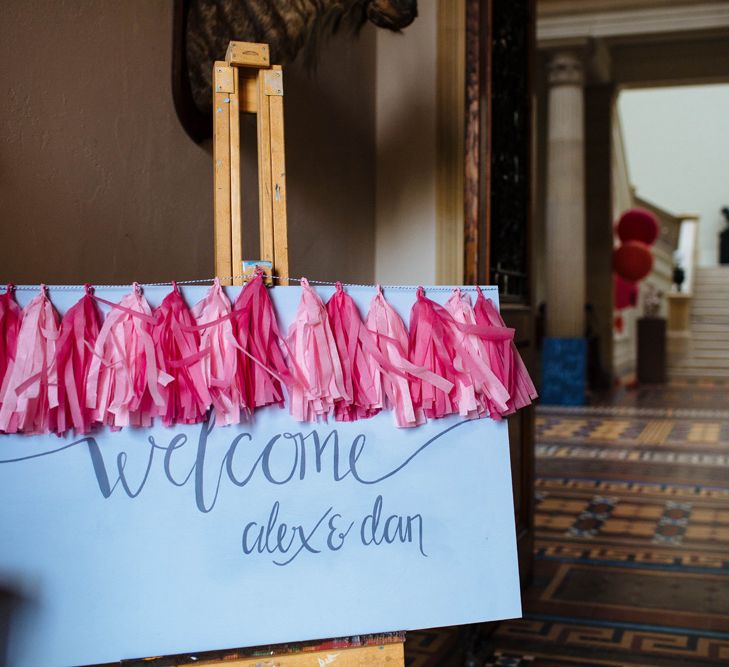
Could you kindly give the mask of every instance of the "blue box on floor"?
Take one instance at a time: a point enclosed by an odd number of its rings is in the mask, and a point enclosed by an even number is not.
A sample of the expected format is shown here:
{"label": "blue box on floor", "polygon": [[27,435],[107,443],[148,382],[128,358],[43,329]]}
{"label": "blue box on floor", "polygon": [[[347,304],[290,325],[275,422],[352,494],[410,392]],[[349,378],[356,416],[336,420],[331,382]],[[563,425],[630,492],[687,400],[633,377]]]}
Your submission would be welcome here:
{"label": "blue box on floor", "polygon": [[580,406],[585,404],[586,379],[586,338],[566,338],[546,337],[544,341],[542,357],[542,384],[540,395],[542,404],[572,406]]}

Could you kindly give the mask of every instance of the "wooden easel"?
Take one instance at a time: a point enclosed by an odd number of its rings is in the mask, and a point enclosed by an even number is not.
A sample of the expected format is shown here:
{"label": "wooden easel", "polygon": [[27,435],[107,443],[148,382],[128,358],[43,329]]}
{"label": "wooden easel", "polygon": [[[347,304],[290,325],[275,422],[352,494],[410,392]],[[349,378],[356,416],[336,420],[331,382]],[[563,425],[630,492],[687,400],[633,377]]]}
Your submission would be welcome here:
{"label": "wooden easel", "polygon": [[[224,284],[243,285],[243,252],[240,173],[240,113],[253,113],[257,116],[260,246],[258,259],[271,262],[273,274],[279,277],[278,283],[284,285],[289,274],[287,230],[283,109],[283,80],[281,66],[270,66],[268,45],[233,41],[228,46],[225,61],[215,61],[213,73],[214,240],[215,272]],[[404,643],[397,643],[289,654],[284,654],[198,663],[209,666],[220,665],[243,667],[315,667],[331,663],[344,667],[388,665],[398,667],[404,665]]]}
{"label": "wooden easel", "polygon": [[[240,113],[254,113],[257,118],[257,133],[260,245],[259,259],[272,264],[276,275],[285,278],[288,274],[288,256],[283,104],[283,80],[281,66],[270,66],[268,45],[232,41],[229,45],[225,61],[215,61],[213,71],[213,120],[215,273],[226,284],[242,284],[243,241],[242,234],[240,152]],[[284,279],[278,284],[287,284]]]}

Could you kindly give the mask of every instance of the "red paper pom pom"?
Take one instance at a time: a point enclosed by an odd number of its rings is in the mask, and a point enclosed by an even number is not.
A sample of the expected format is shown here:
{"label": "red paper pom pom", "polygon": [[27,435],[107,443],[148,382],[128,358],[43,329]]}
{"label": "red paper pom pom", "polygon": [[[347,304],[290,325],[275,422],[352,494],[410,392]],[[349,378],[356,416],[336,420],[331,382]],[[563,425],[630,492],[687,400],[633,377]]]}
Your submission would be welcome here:
{"label": "red paper pom pom", "polygon": [[625,280],[632,282],[636,282],[643,279],[651,272],[653,265],[653,257],[649,246],[639,241],[627,241],[613,251],[613,269],[616,274]]}
{"label": "red paper pom pom", "polygon": [[619,219],[617,226],[617,232],[618,236],[623,243],[630,241],[639,241],[648,245],[652,245],[657,239],[659,234],[660,224],[656,216],[651,212],[642,208],[633,208],[624,212]]}

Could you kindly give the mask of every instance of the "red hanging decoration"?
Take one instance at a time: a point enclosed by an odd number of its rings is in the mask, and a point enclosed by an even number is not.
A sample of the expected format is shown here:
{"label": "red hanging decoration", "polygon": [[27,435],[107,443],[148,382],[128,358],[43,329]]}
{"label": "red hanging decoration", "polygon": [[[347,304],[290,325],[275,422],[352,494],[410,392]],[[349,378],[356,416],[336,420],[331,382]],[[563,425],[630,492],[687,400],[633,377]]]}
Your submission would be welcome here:
{"label": "red hanging decoration", "polygon": [[171,380],[164,383],[159,389],[164,403],[159,412],[163,425],[199,423],[205,419],[212,400],[203,374],[202,359],[209,351],[200,349],[200,336],[192,316],[175,282],[173,284],[173,291],[167,295],[161,304],[154,312],[155,323],[153,327],[152,334],[156,352],[157,364],[161,374],[166,374]]}
{"label": "red hanging decoration", "polygon": [[14,285],[8,284],[5,294],[0,295],[0,406],[5,392],[5,379],[11,370],[15,360],[19,333],[22,316],[22,310],[13,297]]}
{"label": "red hanging decoration", "polygon": [[93,355],[94,347],[101,327],[101,314],[91,294],[91,285],[85,285],[86,294],[64,314],[61,323],[60,334],[56,348],[56,360],[58,372],[58,398],[57,433],[61,434],[73,427],[77,433],[86,434],[91,430],[93,423],[92,411],[87,407],[86,394],[86,381]]}
{"label": "red hanging decoration", "polygon": [[617,234],[622,242],[634,241],[638,241],[650,246],[657,240],[660,230],[660,224],[657,217],[650,211],[646,209],[637,207],[628,210],[623,213],[620,218],[617,225]]}
{"label": "red hanging decoration", "polygon": [[19,332],[15,360],[5,378],[3,400],[0,410],[0,431],[7,433],[23,432],[29,434],[49,433],[55,430],[58,404],[58,380],[55,360],[59,318],[46,293],[45,285],[41,285],[39,294],[25,307]]}
{"label": "red hanging decoration", "polygon": [[327,303],[326,308],[342,366],[344,389],[351,400],[341,399],[335,403],[335,420],[340,421],[354,421],[361,418],[369,418],[378,413],[382,407],[375,383],[374,374],[375,370],[370,362],[373,352],[379,357],[373,337],[363,324],[356,305],[351,297],[345,293],[341,283],[337,281],[335,293]]}
{"label": "red hanging decoration", "polygon": [[238,362],[238,346],[234,333],[231,303],[223,290],[219,279],[215,278],[214,283],[204,298],[191,311],[200,332],[200,350],[205,353],[201,360],[202,373],[211,398],[217,425],[227,425],[241,423],[241,407],[243,402],[237,376]]}
{"label": "red hanging decoration", "polygon": [[111,308],[98,335],[87,379],[86,391],[87,397],[86,406],[92,410],[94,420],[115,429],[127,426],[150,426],[154,416],[164,411],[165,403],[160,388],[171,381],[172,377],[158,369],[152,331],[155,321],[150,307],[143,295],[138,284],[134,283],[133,292],[123,297],[118,304],[94,297]]}
{"label": "red hanging decoration", "polygon": [[258,271],[240,293],[235,303],[233,313],[234,328],[239,350],[237,372],[237,377],[241,392],[243,406],[251,412],[256,408],[271,405],[283,406],[284,402],[283,384],[295,384],[287,366],[283,350],[283,341],[278,328],[275,312],[265,285],[262,271]]}
{"label": "red hanging decoration", "polygon": [[513,329],[509,329],[505,324],[497,308],[491,300],[484,297],[480,287],[477,287],[478,295],[474,309],[477,325],[482,326],[500,327],[511,332],[510,336],[499,342],[495,340],[489,342],[489,356],[491,360],[491,367],[501,379],[509,394],[506,412],[502,415],[510,414],[532,403],[539,396],[513,340]]}
{"label": "red hanging decoration", "polygon": [[287,343],[292,356],[292,361],[301,380],[290,388],[291,415],[299,421],[315,421],[321,418],[325,419],[333,412],[336,401],[352,402],[352,397],[346,391],[341,363],[335,341],[324,305],[306,279],[302,277],[301,284],[302,290],[300,303],[294,321],[289,329]]}
{"label": "red hanging decoration", "polygon": [[637,306],[638,300],[638,287],[635,283],[627,281],[615,273],[613,273],[613,279],[614,309],[619,310]]}
{"label": "red hanging decoration", "polygon": [[653,256],[648,245],[639,241],[632,240],[625,242],[619,247],[613,251],[613,269],[615,273],[625,280],[631,282],[636,282],[641,280],[650,274],[653,266]]}

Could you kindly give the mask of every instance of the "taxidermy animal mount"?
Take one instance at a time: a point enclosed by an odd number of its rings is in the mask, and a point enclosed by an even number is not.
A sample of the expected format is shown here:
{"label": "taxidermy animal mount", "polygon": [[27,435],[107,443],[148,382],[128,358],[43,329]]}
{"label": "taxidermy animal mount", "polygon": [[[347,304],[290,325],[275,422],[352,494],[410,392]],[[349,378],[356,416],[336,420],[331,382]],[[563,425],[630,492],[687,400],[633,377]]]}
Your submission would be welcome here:
{"label": "taxidermy animal mount", "polygon": [[175,0],[175,15],[173,57],[173,94],[178,117],[189,134],[197,143],[211,136],[211,78],[213,61],[223,58],[230,40],[268,43],[270,48],[271,63],[288,64],[301,52],[309,64],[315,63],[317,50],[323,39],[343,29],[351,30],[352,35],[368,21],[381,28],[397,32],[411,24],[417,15],[417,0]]}

